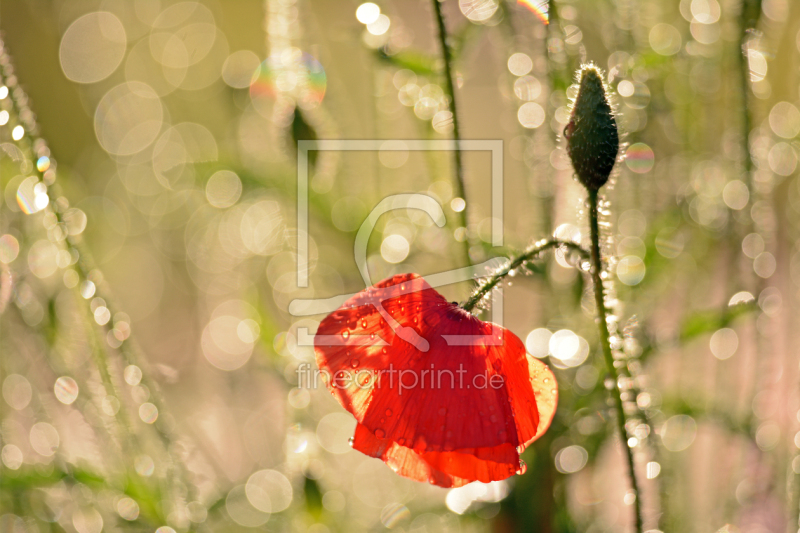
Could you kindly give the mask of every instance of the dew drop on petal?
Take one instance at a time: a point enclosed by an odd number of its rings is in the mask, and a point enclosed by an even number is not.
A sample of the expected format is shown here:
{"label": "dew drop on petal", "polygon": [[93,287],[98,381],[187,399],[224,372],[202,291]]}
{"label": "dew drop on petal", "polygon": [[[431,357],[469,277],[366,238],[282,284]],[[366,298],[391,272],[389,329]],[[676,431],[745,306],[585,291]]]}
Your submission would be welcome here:
{"label": "dew drop on petal", "polygon": [[382,429],[378,428],[379,429],[376,429],[374,433],[377,438],[383,438],[385,437],[385,433]]}
{"label": "dew drop on petal", "polygon": [[349,331],[345,331],[342,333],[342,337],[345,339],[349,338],[350,334]]}

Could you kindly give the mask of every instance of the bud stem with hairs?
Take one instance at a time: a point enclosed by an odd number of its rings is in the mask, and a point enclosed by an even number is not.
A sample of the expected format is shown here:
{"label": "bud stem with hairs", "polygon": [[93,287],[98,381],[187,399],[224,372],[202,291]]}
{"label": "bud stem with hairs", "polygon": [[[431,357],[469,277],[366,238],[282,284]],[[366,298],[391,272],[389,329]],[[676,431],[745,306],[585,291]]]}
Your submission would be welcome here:
{"label": "bud stem with hairs", "polygon": [[591,276],[593,283],[596,308],[596,321],[603,354],[609,376],[613,382],[612,393],[616,414],[616,423],[625,453],[631,488],[634,495],[633,507],[636,532],[642,533],[643,525],[640,486],[636,476],[633,452],[629,445],[626,427],[626,418],[619,381],[619,374],[615,365],[611,345],[602,274],[604,270],[600,242],[599,217],[599,189],[607,183],[619,151],[619,135],[602,74],[594,65],[584,65],[580,72],[580,88],[572,109],[570,120],[564,131],[567,142],[567,149],[579,181],[587,188],[591,239]]}

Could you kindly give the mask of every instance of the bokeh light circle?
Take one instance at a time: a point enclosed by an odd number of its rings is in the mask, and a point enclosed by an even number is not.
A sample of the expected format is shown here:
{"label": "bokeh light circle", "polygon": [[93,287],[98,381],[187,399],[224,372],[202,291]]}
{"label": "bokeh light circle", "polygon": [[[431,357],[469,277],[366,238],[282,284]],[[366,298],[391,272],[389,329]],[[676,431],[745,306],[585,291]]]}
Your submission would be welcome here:
{"label": "bokeh light circle", "polygon": [[480,23],[489,20],[497,11],[499,7],[499,3],[495,0],[459,0],[459,7],[464,16],[472,22]]}
{"label": "bokeh light circle", "polygon": [[550,340],[553,334],[548,330],[544,328],[539,328],[531,331],[527,336],[525,340],[526,349],[529,354],[537,358],[544,358],[549,354],[550,350],[549,346]]}
{"label": "bokeh light circle", "polygon": [[349,453],[352,449],[347,440],[353,435],[356,425],[356,421],[351,415],[342,413],[330,413],[322,418],[317,426],[316,435],[318,441],[321,447],[330,453],[338,455]]}
{"label": "bokeh light circle", "polygon": [[18,257],[20,249],[19,241],[12,235],[6,234],[1,236],[0,237],[0,263],[8,264],[15,260]]}
{"label": "bokeh light circle", "polygon": [[94,119],[95,133],[102,148],[112,155],[132,155],[140,152],[155,141],[162,127],[164,114],[160,98],[149,85],[139,82],[128,82],[117,86],[108,91],[97,106]]}
{"label": "bokeh light circle", "polygon": [[66,376],[62,376],[57,379],[54,386],[54,393],[57,399],[62,403],[66,405],[70,405],[77,399],[79,392],[79,386],[73,378]]}
{"label": "bokeh light circle", "polygon": [[206,185],[206,197],[209,203],[213,206],[220,209],[230,207],[237,202],[242,193],[242,182],[236,173],[228,170],[221,170],[214,173],[209,179]]}
{"label": "bokeh light circle", "polygon": [[377,20],[381,13],[380,7],[374,3],[368,2],[360,5],[356,11],[356,17],[359,22],[366,25],[374,23]]}
{"label": "bokeh light circle", "polygon": [[626,151],[625,162],[627,167],[633,172],[641,174],[649,172],[654,167],[654,152],[646,143],[633,143]]}
{"label": "bokeh light circle", "polygon": [[39,454],[46,457],[54,455],[60,444],[60,437],[58,432],[51,424],[44,422],[39,422],[32,426],[30,432],[30,443],[32,448]]}
{"label": "bokeh light circle", "polygon": [[29,381],[24,376],[17,374],[9,374],[4,380],[2,386],[2,395],[7,404],[16,410],[21,410],[27,407],[32,398],[33,391]]}
{"label": "bokeh light circle", "polygon": [[725,360],[734,355],[739,345],[739,341],[737,333],[732,328],[721,328],[714,333],[710,339],[710,349],[713,355],[718,359]]}
{"label": "bokeh light circle", "polygon": [[78,83],[92,83],[100,81],[111,75],[121,65],[127,46],[127,37],[123,24],[114,14],[102,11],[85,14],[73,22],[68,28],[62,37],[59,49],[60,66],[67,78]]}
{"label": "bokeh light circle", "polygon": [[[228,514],[236,523],[242,526],[252,528],[261,526],[267,522],[270,518],[270,513],[261,511],[253,506],[249,500],[244,485],[239,485],[230,490],[225,500],[225,507]],[[262,505],[266,501],[262,494]]]}
{"label": "bokeh light circle", "polygon": [[507,62],[507,67],[512,74],[516,76],[523,76],[531,72],[533,65],[532,59],[526,53],[514,53],[509,58]]}
{"label": "bokeh light circle", "polygon": [[528,75],[517,79],[514,84],[514,92],[517,97],[518,98],[523,101],[531,101],[536,99],[541,95],[542,89],[542,85],[536,77]]}
{"label": "bokeh light circle", "polygon": [[528,102],[520,106],[517,115],[518,119],[521,125],[526,128],[533,129],[540,127],[544,123],[545,117],[545,112],[542,106],[535,102]]}
{"label": "bokeh light circle", "polygon": [[694,441],[697,430],[697,425],[694,419],[687,415],[675,415],[668,419],[664,424],[660,433],[664,447],[671,452],[679,452],[687,449]]}
{"label": "bokeh light circle", "polygon": [[385,261],[395,264],[400,263],[406,259],[410,251],[410,246],[408,241],[403,235],[393,234],[387,236],[382,242],[380,250],[381,250],[381,255]]}
{"label": "bokeh light circle", "polygon": [[117,511],[120,517],[128,521],[132,521],[137,519],[139,515],[139,506],[136,501],[128,497],[123,497],[117,503]]}
{"label": "bokeh light circle", "polygon": [[564,474],[571,474],[580,471],[588,463],[588,453],[585,448],[578,445],[572,445],[564,448],[557,452],[555,459],[555,465],[557,470]]}
{"label": "bokeh light circle", "polygon": [[780,137],[787,139],[792,139],[800,133],[800,111],[794,104],[783,101],[774,105],[769,114],[769,121],[770,127],[774,133]]}
{"label": "bokeh light circle", "polygon": [[249,50],[239,50],[230,54],[223,65],[222,73],[222,77],[226,84],[234,88],[245,88],[249,87],[260,66],[261,62],[258,56],[253,52]]}
{"label": "bokeh light circle", "polygon": [[669,24],[663,23],[657,23],[651,30],[649,34],[649,42],[654,51],[661,55],[668,56],[675,55],[680,51],[682,44],[681,34],[677,28]]}
{"label": "bokeh light circle", "polygon": [[638,285],[644,278],[646,273],[646,268],[644,262],[640,257],[634,255],[630,255],[621,259],[617,265],[616,272],[618,279],[624,284],[630,286]]}
{"label": "bokeh light circle", "polygon": [[288,508],[292,501],[293,497],[293,490],[290,482],[284,474],[274,470],[261,470],[253,474],[249,477],[245,487],[245,492],[248,500],[257,510],[267,513],[275,513],[280,512]]}

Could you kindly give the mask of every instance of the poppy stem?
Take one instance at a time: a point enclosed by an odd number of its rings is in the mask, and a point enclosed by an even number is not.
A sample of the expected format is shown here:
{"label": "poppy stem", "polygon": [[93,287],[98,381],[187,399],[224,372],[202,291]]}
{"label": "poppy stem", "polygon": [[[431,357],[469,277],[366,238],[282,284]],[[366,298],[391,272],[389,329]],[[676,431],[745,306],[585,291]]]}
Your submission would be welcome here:
{"label": "poppy stem", "polygon": [[[455,145],[453,152],[453,161],[456,190],[456,195],[465,202],[464,207],[459,213],[459,225],[466,232],[468,223],[466,198],[462,157],[460,146],[460,130],[456,104],[455,85],[453,79],[452,52],[448,42],[448,36],[440,0],[431,0],[436,18],[438,30],[438,37],[441,49],[443,63],[445,83],[445,92],[449,102],[449,110],[452,115],[453,133],[453,138]],[[464,252],[467,264],[471,266],[472,262],[469,253],[469,240],[465,233],[464,238]]]}
{"label": "poppy stem", "polygon": [[626,427],[626,419],[619,382],[619,376],[613,357],[608,326],[603,283],[601,274],[603,270],[603,263],[600,246],[598,204],[598,190],[587,188],[588,192],[591,239],[591,276],[594,288],[594,293],[597,312],[596,322],[598,327],[603,353],[608,372],[613,380],[613,387],[611,391],[617,413],[617,425],[628,464],[630,483],[635,496],[634,505],[636,528],[637,533],[643,532],[643,523],[639,487],[635,471],[633,452],[629,445]]}
{"label": "poppy stem", "polygon": [[522,254],[511,260],[504,266],[483,282],[466,302],[460,305],[464,310],[471,311],[494,287],[514,270],[528,262],[536,258],[543,252],[553,248],[564,247],[571,251],[577,251],[582,259],[589,259],[589,253],[577,244],[573,242],[557,239],[553,239],[534,244],[526,249]]}

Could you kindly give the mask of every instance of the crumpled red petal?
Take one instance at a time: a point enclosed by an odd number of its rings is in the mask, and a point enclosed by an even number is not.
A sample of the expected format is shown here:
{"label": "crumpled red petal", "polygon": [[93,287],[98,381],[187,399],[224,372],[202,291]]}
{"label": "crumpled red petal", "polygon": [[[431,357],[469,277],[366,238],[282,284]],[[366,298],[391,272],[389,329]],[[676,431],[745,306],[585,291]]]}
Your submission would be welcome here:
{"label": "crumpled red petal", "polygon": [[[488,481],[508,478],[519,469],[519,452],[545,431],[553,416],[557,398],[555,379],[544,364],[527,356],[523,343],[512,333],[495,324],[483,322],[443,298],[415,273],[392,277],[354,296],[320,323],[315,343],[318,366],[332,377],[327,384],[335,397],[359,422],[352,446],[368,455],[380,458],[403,476],[444,486],[459,486],[475,480]],[[335,339],[338,345],[326,345],[324,339]]]}

